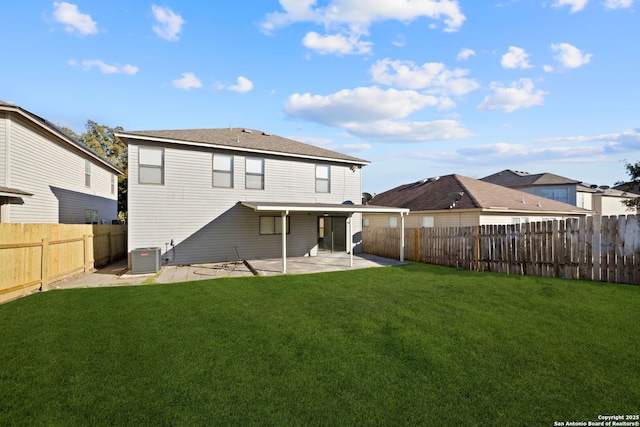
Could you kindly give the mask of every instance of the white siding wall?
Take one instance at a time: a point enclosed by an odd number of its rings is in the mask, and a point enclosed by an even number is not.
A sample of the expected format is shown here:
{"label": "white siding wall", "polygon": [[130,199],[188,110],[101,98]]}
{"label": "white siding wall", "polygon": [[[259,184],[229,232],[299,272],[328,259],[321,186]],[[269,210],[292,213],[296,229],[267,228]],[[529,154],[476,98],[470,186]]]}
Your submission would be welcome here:
{"label": "white siding wall", "polygon": [[7,134],[8,114],[10,113],[4,112],[0,112],[0,186],[7,186],[6,183],[7,172],[6,165],[6,156]]}
{"label": "white siding wall", "polygon": [[599,214],[604,216],[619,215],[633,215],[637,213],[635,209],[630,210],[621,202],[627,198],[612,196],[595,195],[594,200],[594,210]]}
{"label": "white siding wall", "polygon": [[[142,247],[161,247],[163,259],[172,264],[195,263],[241,259],[281,257],[281,235],[259,235],[259,216],[279,216],[280,213],[258,213],[237,203],[243,201],[271,202],[340,203],[346,200],[359,202],[361,195],[361,169],[351,172],[349,165],[331,164],[331,194],[315,193],[315,165],[321,162],[274,156],[266,157],[251,153],[248,157],[265,159],[265,190],[245,189],[245,153],[165,145],[154,145],[164,148],[164,185],[138,184],[138,145],[130,143],[129,148],[129,186],[128,193],[129,251]],[[289,256],[314,255],[317,244],[317,214],[293,213],[290,217],[290,233],[287,237],[287,251]],[[212,187],[212,158],[214,151],[234,155],[234,188]],[[361,223],[360,215],[354,215],[354,240],[360,242]],[[170,244],[173,239],[175,250]]]}
{"label": "white siding wall", "polygon": [[85,209],[93,209],[98,211],[100,221],[110,222],[117,217],[117,192],[111,193],[111,177],[114,172],[103,166],[92,162],[91,188],[85,187],[85,157],[78,152],[71,151],[35,127],[21,120],[15,120],[16,116],[11,116],[15,119],[10,122],[10,180],[6,186],[33,193],[33,197],[24,197],[24,205],[10,205],[10,215],[9,222],[28,223],[85,223]]}

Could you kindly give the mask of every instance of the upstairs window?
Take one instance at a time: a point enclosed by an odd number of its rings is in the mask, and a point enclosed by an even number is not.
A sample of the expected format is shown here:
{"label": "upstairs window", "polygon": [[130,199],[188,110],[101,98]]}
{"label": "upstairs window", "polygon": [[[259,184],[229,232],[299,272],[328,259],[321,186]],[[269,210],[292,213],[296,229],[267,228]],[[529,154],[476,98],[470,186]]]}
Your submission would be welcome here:
{"label": "upstairs window", "polygon": [[264,159],[256,158],[246,158],[245,167],[245,188],[250,189],[264,189]]}
{"label": "upstairs window", "polygon": [[388,218],[388,227],[391,228],[397,228],[398,226],[398,218],[394,216],[392,216]]}
{"label": "upstairs window", "polygon": [[216,187],[233,188],[233,155],[215,154],[213,156],[213,186]]}
{"label": "upstairs window", "polygon": [[91,186],[91,163],[89,160],[85,160],[85,186],[90,188]]}
{"label": "upstairs window", "polygon": [[543,197],[557,201],[565,203],[569,203],[569,188],[542,188],[540,194]]}
{"label": "upstairs window", "polygon": [[116,191],[116,176],[112,174],[111,177],[111,194],[114,195]]}
{"label": "upstairs window", "polygon": [[139,184],[155,184],[164,185],[164,149],[152,147],[139,147]]}
{"label": "upstairs window", "polygon": [[330,166],[326,165],[316,165],[315,179],[316,185],[316,193],[330,193]]}

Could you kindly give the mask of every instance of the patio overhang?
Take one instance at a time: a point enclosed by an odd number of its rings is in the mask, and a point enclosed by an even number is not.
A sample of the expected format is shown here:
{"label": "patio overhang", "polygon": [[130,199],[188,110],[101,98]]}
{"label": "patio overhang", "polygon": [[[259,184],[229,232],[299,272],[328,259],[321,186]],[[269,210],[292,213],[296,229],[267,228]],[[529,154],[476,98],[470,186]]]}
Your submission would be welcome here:
{"label": "patio overhang", "polygon": [[9,197],[13,198],[18,197],[31,197],[33,194],[18,189],[1,186],[0,187],[0,196],[5,197]]}
{"label": "patio overhang", "polygon": [[[401,217],[401,224],[400,261],[403,262],[405,249],[404,240],[404,217],[409,214],[410,209],[367,205],[358,205],[350,203],[335,204],[321,203],[292,203],[270,202],[261,202],[241,201],[240,204],[257,212],[280,212],[282,219],[282,230],[286,230],[286,218],[291,212],[311,213],[315,213],[323,215],[338,214],[347,215],[347,223],[349,240],[350,244],[348,249],[350,256],[350,267],[353,267],[353,246],[352,237],[353,233],[352,216],[355,213],[381,213],[396,214]],[[282,271],[286,274],[286,250],[287,244],[286,237],[286,233],[282,233]]]}

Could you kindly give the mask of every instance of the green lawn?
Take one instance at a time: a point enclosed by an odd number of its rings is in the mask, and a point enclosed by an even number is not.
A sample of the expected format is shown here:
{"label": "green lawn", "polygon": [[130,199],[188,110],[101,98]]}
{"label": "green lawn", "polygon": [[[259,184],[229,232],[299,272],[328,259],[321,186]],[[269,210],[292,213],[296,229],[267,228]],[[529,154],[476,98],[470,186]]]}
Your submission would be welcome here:
{"label": "green lawn", "polygon": [[596,421],[599,414],[635,414],[640,412],[640,287],[589,282],[471,272],[418,264],[405,266],[320,274],[223,279],[175,284],[92,289],[57,290],[33,295],[0,306],[0,425],[375,425],[553,425],[554,421]]}

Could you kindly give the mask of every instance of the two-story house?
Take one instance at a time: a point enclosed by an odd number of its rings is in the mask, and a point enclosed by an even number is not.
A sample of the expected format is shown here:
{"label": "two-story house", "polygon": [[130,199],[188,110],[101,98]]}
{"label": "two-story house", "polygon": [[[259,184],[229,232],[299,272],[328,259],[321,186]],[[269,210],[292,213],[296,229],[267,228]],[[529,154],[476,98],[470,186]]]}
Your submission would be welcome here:
{"label": "two-story house", "polygon": [[285,272],[287,256],[314,256],[324,251],[358,252],[360,248],[362,212],[368,210],[389,212],[401,217],[409,211],[405,209],[367,207],[361,204],[361,169],[368,161],[256,130],[232,128],[219,129],[166,130],[118,132],[117,136],[128,145],[129,164],[128,195],[129,251],[139,248],[160,247],[163,264],[192,264],[209,262],[282,257]]}
{"label": "two-story house", "polygon": [[598,215],[621,215],[636,214],[635,210],[629,210],[623,202],[631,197],[623,192],[604,186],[593,185],[549,173],[542,173],[534,174],[522,171],[504,170],[480,179],[487,182],[515,189],[549,199],[573,205],[582,208],[595,211]]}
{"label": "two-story house", "polygon": [[117,178],[122,172],[108,161],[70,137],[50,122],[16,105],[0,101],[0,222],[25,223],[110,223],[118,217],[118,203]]}

